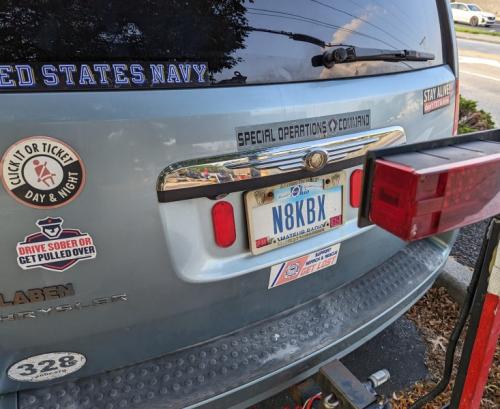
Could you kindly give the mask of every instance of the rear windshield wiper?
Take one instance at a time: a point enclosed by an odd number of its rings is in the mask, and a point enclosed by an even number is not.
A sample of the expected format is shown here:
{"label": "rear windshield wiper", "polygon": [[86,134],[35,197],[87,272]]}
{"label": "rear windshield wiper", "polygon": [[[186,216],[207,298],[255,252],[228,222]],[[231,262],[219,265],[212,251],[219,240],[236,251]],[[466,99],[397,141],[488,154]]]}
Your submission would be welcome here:
{"label": "rear windshield wiper", "polygon": [[311,62],[314,67],[324,66],[330,68],[337,64],[341,64],[362,61],[386,61],[390,62],[409,61],[427,61],[435,59],[435,54],[411,50],[390,50],[371,48],[364,48],[353,46],[340,46],[326,50],[323,54],[312,57]]}
{"label": "rear windshield wiper", "polygon": [[323,54],[312,57],[311,62],[314,67],[323,66],[330,68],[336,64],[340,64],[361,61],[386,61],[390,62],[419,61],[427,61],[436,59],[434,54],[412,50],[390,50],[371,48],[363,48],[350,45],[328,43],[316,37],[305,34],[247,26],[245,28],[249,31],[261,32],[285,36],[295,41],[310,43],[322,47],[334,47],[325,51]]}

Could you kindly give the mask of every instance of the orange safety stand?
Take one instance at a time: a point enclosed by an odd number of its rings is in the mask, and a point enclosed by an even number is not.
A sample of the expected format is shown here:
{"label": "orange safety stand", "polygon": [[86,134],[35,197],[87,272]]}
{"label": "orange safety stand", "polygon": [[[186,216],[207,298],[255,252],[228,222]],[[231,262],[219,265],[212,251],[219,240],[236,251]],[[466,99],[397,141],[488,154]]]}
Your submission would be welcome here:
{"label": "orange safety stand", "polygon": [[491,219],[483,246],[484,258],[477,261],[481,264],[481,274],[478,281],[471,312],[469,327],[466,337],[450,404],[450,408],[467,409],[475,409],[479,407],[493,359],[500,333],[500,248],[499,244],[500,232],[500,216]]}

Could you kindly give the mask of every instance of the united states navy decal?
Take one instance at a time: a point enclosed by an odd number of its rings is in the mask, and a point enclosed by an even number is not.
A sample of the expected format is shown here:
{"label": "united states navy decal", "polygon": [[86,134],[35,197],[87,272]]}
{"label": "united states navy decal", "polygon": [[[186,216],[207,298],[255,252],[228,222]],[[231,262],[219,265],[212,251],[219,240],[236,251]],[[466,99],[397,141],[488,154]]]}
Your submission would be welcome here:
{"label": "united states navy decal", "polygon": [[204,85],[208,83],[207,76],[207,63],[149,62],[133,62],[113,63],[98,62],[94,63],[63,63],[41,64],[34,63],[18,64],[0,64],[0,91],[68,91],[75,90],[79,91],[128,89],[176,88],[185,86]]}

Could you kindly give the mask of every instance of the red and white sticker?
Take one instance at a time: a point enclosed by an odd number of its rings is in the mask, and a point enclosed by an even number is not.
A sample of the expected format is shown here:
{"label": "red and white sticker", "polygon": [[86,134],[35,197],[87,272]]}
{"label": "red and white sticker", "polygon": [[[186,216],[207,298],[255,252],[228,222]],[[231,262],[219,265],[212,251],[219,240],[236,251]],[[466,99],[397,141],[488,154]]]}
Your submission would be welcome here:
{"label": "red and white sticker", "polygon": [[47,218],[36,221],[39,231],[25,237],[24,241],[17,244],[17,262],[20,267],[25,270],[37,267],[53,271],[65,271],[80,261],[92,259],[96,258],[96,248],[92,238],[88,233],[83,233],[77,229],[66,229],[62,227],[64,220],[59,217],[47,217]]}
{"label": "red and white sticker", "polygon": [[293,281],[331,266],[335,265],[337,261],[340,247],[340,243],[334,245],[303,256],[271,267],[271,270],[268,289],[270,289],[287,283]]}
{"label": "red and white sticker", "polygon": [[436,110],[444,107],[450,105],[451,101],[452,88],[453,82],[448,83],[437,86],[423,90],[423,113],[427,114]]}

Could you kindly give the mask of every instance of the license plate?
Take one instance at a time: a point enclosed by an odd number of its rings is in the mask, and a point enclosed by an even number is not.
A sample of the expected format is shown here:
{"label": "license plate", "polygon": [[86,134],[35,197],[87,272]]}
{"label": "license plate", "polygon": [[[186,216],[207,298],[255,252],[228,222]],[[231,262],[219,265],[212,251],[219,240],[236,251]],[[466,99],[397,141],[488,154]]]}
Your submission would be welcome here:
{"label": "license plate", "polygon": [[345,181],[345,174],[341,172],[333,174],[305,179],[289,183],[263,189],[247,192],[245,198],[250,247],[253,254],[259,254],[303,240],[318,234],[326,232],[338,227],[343,224],[343,192]]}

